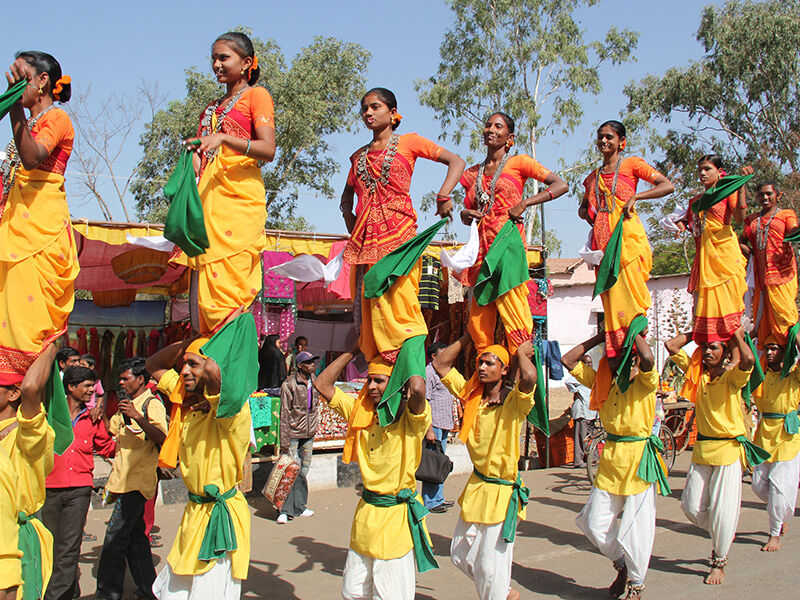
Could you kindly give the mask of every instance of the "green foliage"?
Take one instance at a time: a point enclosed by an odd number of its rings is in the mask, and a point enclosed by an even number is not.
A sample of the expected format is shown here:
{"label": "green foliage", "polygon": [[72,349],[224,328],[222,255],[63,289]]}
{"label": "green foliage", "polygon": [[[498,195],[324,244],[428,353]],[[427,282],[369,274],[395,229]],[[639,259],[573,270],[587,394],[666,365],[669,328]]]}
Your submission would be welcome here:
{"label": "green foliage", "polygon": [[[277,43],[272,40],[264,41],[252,36],[248,28],[238,27],[251,37],[259,59],[260,77],[258,84],[268,88],[275,103],[277,152],[274,160],[262,166],[269,217],[266,225],[270,228],[310,228],[306,220],[297,216],[298,187],[310,189],[325,197],[331,197],[335,194],[328,178],[339,171],[339,164],[333,159],[326,136],[350,129],[357,121],[356,107],[365,90],[365,77],[371,56],[362,46],[332,38],[317,37],[294,57],[289,65]],[[157,222],[163,221],[168,205],[162,189],[177,161],[181,140],[196,134],[201,113],[210,102],[224,94],[224,89],[210,76],[193,67],[186,70],[186,96],[183,100],[170,102],[166,109],[158,111],[139,141],[145,155],[132,188],[137,201],[137,210],[141,218]]]}

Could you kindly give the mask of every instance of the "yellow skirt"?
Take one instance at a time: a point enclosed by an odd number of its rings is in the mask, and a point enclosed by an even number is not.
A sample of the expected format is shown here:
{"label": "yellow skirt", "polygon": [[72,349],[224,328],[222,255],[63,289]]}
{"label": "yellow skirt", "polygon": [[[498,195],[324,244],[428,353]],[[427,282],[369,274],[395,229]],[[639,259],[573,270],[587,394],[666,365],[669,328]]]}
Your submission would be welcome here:
{"label": "yellow skirt", "polygon": [[604,311],[606,349],[608,356],[613,357],[620,353],[631,321],[639,315],[645,315],[651,304],[651,297],[646,283],[650,276],[643,257],[639,257],[621,266],[617,282],[607,291],[601,294],[601,299]]}
{"label": "yellow skirt", "polygon": [[[758,327],[757,332],[758,346],[763,349],[764,345],[769,337],[774,336],[780,345],[784,345],[786,341],[786,336],[788,329],[798,322],[798,312],[795,300],[798,290],[797,279],[793,277],[784,284],[762,286],[757,282],[754,290],[752,307],[753,311],[753,318],[757,323]],[[765,300],[762,307],[762,298]]]}
{"label": "yellow skirt", "polygon": [[523,283],[504,294],[492,302],[484,306],[479,306],[473,296],[471,300],[468,329],[479,356],[485,348],[493,344],[497,317],[499,313],[506,332],[507,347],[511,355],[515,354],[519,346],[526,340],[530,340],[533,328],[533,321],[528,300],[528,285]]}

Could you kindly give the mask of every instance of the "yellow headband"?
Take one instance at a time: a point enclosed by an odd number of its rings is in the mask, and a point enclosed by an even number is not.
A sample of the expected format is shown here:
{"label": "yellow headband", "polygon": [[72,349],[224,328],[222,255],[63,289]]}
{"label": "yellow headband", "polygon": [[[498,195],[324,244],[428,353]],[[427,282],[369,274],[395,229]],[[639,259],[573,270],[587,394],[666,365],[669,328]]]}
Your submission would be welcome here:
{"label": "yellow headband", "polygon": [[369,363],[368,370],[368,375],[380,375],[391,376],[393,369],[393,365],[382,358],[382,356],[378,355]]}
{"label": "yellow headband", "polygon": [[186,348],[185,353],[190,353],[195,354],[199,356],[204,357],[204,356],[201,352],[201,348],[211,339],[208,337],[201,337],[196,339]]}
{"label": "yellow headband", "polygon": [[481,354],[490,353],[498,357],[504,365],[508,366],[510,362],[510,359],[508,351],[506,348],[500,345],[491,345],[485,348]]}

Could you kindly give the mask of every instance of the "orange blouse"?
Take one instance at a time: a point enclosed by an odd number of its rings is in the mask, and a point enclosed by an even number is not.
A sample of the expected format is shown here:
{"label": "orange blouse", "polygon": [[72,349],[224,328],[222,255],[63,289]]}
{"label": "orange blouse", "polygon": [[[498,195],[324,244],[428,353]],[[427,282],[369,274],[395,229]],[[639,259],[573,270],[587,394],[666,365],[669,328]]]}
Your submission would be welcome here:
{"label": "orange blouse", "polygon": [[40,119],[32,129],[31,133],[35,141],[45,146],[49,154],[47,158],[38,166],[37,170],[64,175],[67,163],[72,152],[74,140],[74,131],[69,115],[62,109],[56,108],[51,110]]}
{"label": "orange blouse", "polygon": [[[478,258],[475,264],[458,277],[464,285],[474,286],[484,258],[497,234],[508,220],[508,210],[522,201],[525,183],[531,178],[544,182],[551,172],[529,155],[516,155],[508,158],[502,173],[497,180],[495,190],[495,200],[490,211],[479,222],[478,227],[480,244]],[[476,198],[476,182],[480,165],[474,165],[465,171],[460,181],[466,192],[464,201],[466,209],[479,210]],[[493,176],[483,175],[483,189],[488,192]],[[519,223],[518,227],[523,240],[525,239],[523,225]]]}
{"label": "orange blouse", "polygon": [[[747,216],[744,225],[744,233],[750,244],[755,260],[755,273],[758,281],[763,285],[774,285],[783,284],[797,277],[797,266],[793,246],[789,243],[784,242],[785,235],[798,227],[798,220],[794,211],[789,209],[778,209],[767,228],[767,219],[762,218],[760,227],[758,221],[760,216],[758,213]],[[757,246],[757,232],[760,228],[762,233],[767,229],[766,248],[762,249]]]}
{"label": "orange blouse", "polygon": [[397,151],[390,167],[387,184],[380,183],[381,172],[385,151],[371,151],[367,154],[366,167],[377,182],[374,193],[366,182],[362,180],[357,171],[357,166],[363,147],[350,156],[351,167],[346,182],[354,189],[358,199],[355,212],[357,220],[344,251],[344,259],[350,264],[373,264],[416,235],[417,218],[409,192],[415,161],[420,158],[437,161],[443,149],[433,142],[413,133],[399,136]]}

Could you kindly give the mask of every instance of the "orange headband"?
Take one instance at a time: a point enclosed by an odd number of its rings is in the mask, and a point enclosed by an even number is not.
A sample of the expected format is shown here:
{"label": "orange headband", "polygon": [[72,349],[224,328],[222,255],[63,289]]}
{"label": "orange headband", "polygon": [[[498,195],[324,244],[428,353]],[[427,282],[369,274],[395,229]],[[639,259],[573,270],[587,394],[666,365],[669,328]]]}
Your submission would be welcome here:
{"label": "orange headband", "polygon": [[196,339],[186,348],[185,353],[190,353],[195,354],[202,357],[206,357],[201,352],[201,348],[211,339],[208,337],[201,337]]}
{"label": "orange headband", "polygon": [[64,85],[71,84],[71,76],[61,76],[56,82],[52,92],[54,96],[57,100],[62,90]]}
{"label": "orange headband", "polygon": [[393,369],[393,365],[382,358],[382,356],[378,355],[369,363],[368,370],[368,375],[380,375],[391,376]]}
{"label": "orange headband", "polygon": [[480,354],[490,353],[498,357],[504,365],[508,366],[510,363],[510,358],[508,350],[504,347],[500,345],[490,345],[483,350]]}

